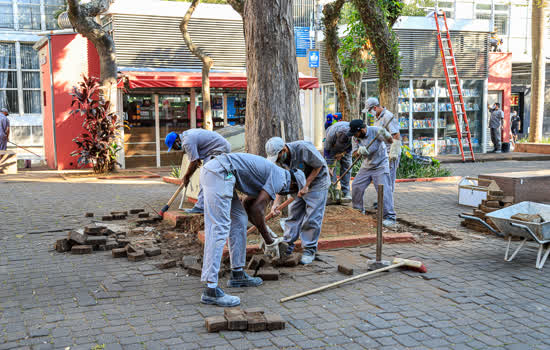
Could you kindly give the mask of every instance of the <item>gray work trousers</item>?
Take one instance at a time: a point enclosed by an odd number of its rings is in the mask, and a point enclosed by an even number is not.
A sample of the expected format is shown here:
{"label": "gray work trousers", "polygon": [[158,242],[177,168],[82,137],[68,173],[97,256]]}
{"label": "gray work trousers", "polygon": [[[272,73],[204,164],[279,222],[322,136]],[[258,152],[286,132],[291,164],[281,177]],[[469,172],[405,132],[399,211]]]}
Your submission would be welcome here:
{"label": "gray work trousers", "polygon": [[365,191],[372,181],[376,189],[378,192],[378,185],[383,183],[384,187],[383,219],[396,220],[396,214],[394,210],[393,195],[391,184],[390,173],[379,170],[370,170],[365,168],[361,168],[354,179],[352,187],[352,207],[359,210],[364,210],[364,203],[363,199]]}
{"label": "gray work trousers", "polygon": [[395,185],[397,169],[398,169],[400,161],[400,157],[399,157],[395,159],[397,160],[391,161],[389,162],[390,172],[390,178],[392,194],[395,190]]}
{"label": "gray work trousers", "polygon": [[8,141],[7,137],[0,136],[0,151],[4,151],[7,150],[7,141]]}
{"label": "gray work trousers", "polygon": [[[204,199],[203,188],[201,179],[199,179],[199,193],[197,199],[197,201],[194,206],[195,207],[204,211]],[[207,156],[203,161],[203,167],[211,160],[215,158],[215,156]]]}
{"label": "gray work trousers", "polygon": [[[340,168],[340,174],[347,170],[352,164],[352,156],[351,152],[346,152],[344,156],[339,160],[332,159],[326,158],[327,165],[332,166],[332,165],[336,166],[339,162]],[[339,183],[344,196],[350,193],[350,187],[351,171],[345,175]],[[333,171],[333,175],[331,177],[331,181],[332,183],[337,180],[337,176],[336,171]]]}
{"label": "gray work trousers", "polygon": [[490,128],[491,136],[491,140],[494,146],[494,150],[497,151],[501,149],[501,143],[500,145],[501,139],[501,128],[499,127],[497,128]]}
{"label": "gray work trousers", "polygon": [[218,161],[214,161],[201,169],[201,178],[203,182],[205,239],[201,280],[206,282],[217,283],[224,247],[229,238],[229,252],[232,269],[244,267],[246,262],[246,234],[248,218],[245,210],[234,189],[236,180],[234,174],[228,174]]}
{"label": "gray work trousers", "polygon": [[294,201],[290,204],[288,217],[284,222],[284,241],[290,244],[288,245],[294,248],[294,244],[300,237],[302,248],[316,251],[319,238],[321,231],[328,193],[328,190],[309,192],[301,198],[296,196]]}

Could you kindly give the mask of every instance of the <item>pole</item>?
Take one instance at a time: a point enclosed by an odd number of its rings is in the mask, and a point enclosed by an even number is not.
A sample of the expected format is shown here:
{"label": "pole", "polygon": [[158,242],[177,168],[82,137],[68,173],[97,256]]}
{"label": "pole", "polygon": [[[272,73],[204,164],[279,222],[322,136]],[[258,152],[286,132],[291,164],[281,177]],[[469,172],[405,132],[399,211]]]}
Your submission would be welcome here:
{"label": "pole", "polygon": [[384,189],[384,185],[379,183],[378,188],[378,199],[377,206],[378,204],[377,211],[377,231],[376,254],[376,262],[382,262],[382,246],[383,242],[382,227],[383,216],[384,196],[383,197]]}

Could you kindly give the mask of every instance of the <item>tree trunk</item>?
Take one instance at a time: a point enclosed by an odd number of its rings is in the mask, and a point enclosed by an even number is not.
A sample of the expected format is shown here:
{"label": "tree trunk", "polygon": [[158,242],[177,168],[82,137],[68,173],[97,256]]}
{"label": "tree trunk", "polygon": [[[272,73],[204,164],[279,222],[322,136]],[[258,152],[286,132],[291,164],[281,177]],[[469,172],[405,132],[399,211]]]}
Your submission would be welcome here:
{"label": "tree trunk", "polygon": [[544,108],[545,66],[544,41],[544,29],[546,0],[537,1],[532,0],[532,20],[531,24],[532,36],[532,52],[531,99],[531,109],[529,135],[529,142],[540,142],[542,135]]}
{"label": "tree trunk", "polygon": [[350,101],[350,92],[344,78],[338,54],[338,50],[340,46],[340,40],[338,36],[338,22],[341,10],[346,0],[337,0],[333,2],[326,4],[323,9],[323,20],[325,27],[325,54],[333,79],[337,93],[339,110],[342,114],[342,120],[350,120],[355,118],[359,115],[352,112],[352,107]]}
{"label": "tree trunk", "polygon": [[213,60],[198,47],[193,42],[188,30],[188,25],[193,13],[200,1],[201,0],[193,0],[188,9],[186,14],[180,23],[180,30],[188,48],[195,56],[201,60],[202,64],[202,102],[203,116],[206,130],[213,130],[213,125],[211,109],[211,104],[210,87],[209,76],[210,70],[213,64]]}
{"label": "tree trunk", "polygon": [[116,86],[117,80],[117,71],[115,45],[111,36],[105,31],[101,27],[94,18],[107,10],[110,4],[110,0],[94,0],[86,3],[82,3],[78,0],[68,0],[68,16],[71,23],[76,31],[91,41],[98,52],[100,63],[100,80],[107,97],[111,102],[113,107],[116,99],[116,94],[113,95],[113,91]]}
{"label": "tree trunk", "polygon": [[[372,45],[377,64],[379,79],[379,97],[380,103],[394,113],[397,111],[398,103],[398,91],[400,71],[399,51],[398,42],[391,29],[391,25],[398,16],[394,13],[390,13],[387,18],[380,6],[380,2],[376,0],[353,0],[366,30],[367,36]],[[395,10],[398,11],[399,7]]]}
{"label": "tree trunk", "polygon": [[303,139],[302,122],[299,101],[299,88],[297,62],[296,58],[292,12],[293,6],[293,0],[246,0],[242,12],[247,53],[247,99],[245,128],[246,152],[265,156],[265,143],[270,137],[282,135],[281,120],[283,125],[287,142]]}
{"label": "tree trunk", "polygon": [[351,58],[353,59],[355,70],[349,73],[344,77],[349,95],[349,101],[351,109],[351,115],[350,119],[359,119],[361,114],[360,106],[362,75],[363,77],[363,70],[366,66],[369,58],[369,50],[365,47],[361,48],[358,48],[351,53]]}

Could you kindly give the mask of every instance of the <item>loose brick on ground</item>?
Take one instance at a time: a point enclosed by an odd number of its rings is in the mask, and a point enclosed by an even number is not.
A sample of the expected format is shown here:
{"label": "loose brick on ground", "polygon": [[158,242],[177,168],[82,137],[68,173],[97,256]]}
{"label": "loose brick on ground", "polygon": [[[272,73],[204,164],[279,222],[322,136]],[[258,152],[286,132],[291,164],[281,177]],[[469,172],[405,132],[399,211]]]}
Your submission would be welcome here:
{"label": "loose brick on ground", "polygon": [[101,245],[105,245],[107,241],[108,237],[104,236],[88,236],[88,237],[86,240],[85,244],[94,246]]}
{"label": "loose brick on ground", "polygon": [[113,220],[113,216],[111,215],[105,215],[101,217],[101,220],[104,221],[111,221]]}
{"label": "loose brick on ground", "polygon": [[93,248],[89,245],[76,245],[71,248],[72,255],[73,254],[88,254],[92,253]]}
{"label": "loose brick on ground", "polygon": [[262,278],[262,280],[267,281],[272,281],[279,280],[280,275],[278,270],[271,268],[261,268],[256,272],[255,276],[258,277]]}
{"label": "loose brick on ground", "polygon": [[202,266],[197,263],[187,267],[187,271],[189,275],[195,276],[199,276],[200,277],[202,273]]}
{"label": "loose brick on ground", "polygon": [[126,247],[126,249],[128,253],[132,253],[140,251],[140,250],[142,250],[137,247],[131,244],[128,244]]}
{"label": "loose brick on ground", "polygon": [[126,257],[127,255],[127,250],[124,248],[114,248],[116,249],[112,249],[112,254],[113,258],[119,258]]}
{"label": "loose brick on ground", "polygon": [[138,252],[128,253],[127,252],[128,259],[129,261],[136,262],[140,261],[145,260],[145,256],[146,258],[144,251],[136,251]]}
{"label": "loose brick on ground", "polygon": [[156,267],[160,269],[166,269],[176,267],[177,263],[176,259],[169,259],[162,262],[155,264]]}
{"label": "loose brick on ground", "polygon": [[149,213],[147,212],[140,212],[142,213],[138,213],[138,218],[147,218],[149,217]]}
{"label": "loose brick on ground", "polygon": [[253,255],[250,260],[248,265],[248,269],[256,271],[258,269],[271,263],[271,258],[266,255],[261,254],[257,255]]}
{"label": "loose brick on ground", "polygon": [[126,238],[117,238],[116,240],[118,244],[119,248],[125,248],[126,246],[130,244],[130,240]]}
{"label": "loose brick on ground", "polygon": [[161,255],[161,249],[157,247],[152,247],[154,248],[146,248],[144,251],[146,255],[146,256],[151,257]]}
{"label": "loose brick on ground", "polygon": [[112,220],[122,220],[126,219],[126,215],[118,214],[116,215],[112,215]]}
{"label": "loose brick on ground", "polygon": [[128,215],[128,211],[113,211],[109,213],[112,215],[122,215],[126,216]]}
{"label": "loose brick on ground", "polygon": [[285,320],[278,314],[273,314],[267,313],[269,314],[264,314],[264,317],[266,321],[267,325],[267,330],[280,330],[285,329]]}
{"label": "loose brick on ground", "polygon": [[228,323],[225,317],[223,316],[211,316],[205,318],[205,326],[207,330],[207,332],[211,333],[215,332],[224,331],[228,329]]}
{"label": "loose brick on ground", "polygon": [[138,214],[145,211],[143,210],[145,209],[139,208],[135,209],[130,209],[129,212],[131,214]]}
{"label": "loose brick on ground", "polygon": [[79,244],[79,245],[83,245],[86,244],[86,241],[88,237],[83,231],[83,230],[78,229],[80,230],[73,230],[68,233],[68,239],[73,241]]}
{"label": "loose brick on ground", "polygon": [[71,241],[70,241],[67,239],[60,239],[56,241],[54,245],[54,249],[58,252],[62,253],[70,251],[72,246]]}
{"label": "loose brick on ground", "polygon": [[250,331],[255,332],[262,331],[266,330],[266,321],[264,317],[264,314],[259,312],[254,312],[256,313],[246,313],[247,320],[248,326],[247,330]]}
{"label": "loose brick on ground", "polygon": [[253,308],[250,308],[243,310],[245,313],[245,314],[254,313],[259,313],[263,314],[265,313],[263,308],[257,307]]}
{"label": "loose brick on ground", "polygon": [[290,267],[294,267],[298,265],[300,262],[301,258],[301,254],[296,253],[292,253],[291,255],[281,259],[274,259],[272,262],[274,266]]}
{"label": "loose brick on ground", "polygon": [[337,271],[345,275],[353,275],[354,271],[354,269],[350,266],[340,264],[337,269],[339,270]]}
{"label": "loose brick on ground", "polygon": [[224,314],[226,321],[227,319],[228,330],[246,330],[248,326],[246,314],[238,307],[234,308],[224,308]]}
{"label": "loose brick on ground", "polygon": [[118,242],[117,244],[116,240],[109,240],[111,239],[107,240],[106,245],[105,243],[106,250],[111,250],[117,248],[118,248]]}
{"label": "loose brick on ground", "polygon": [[107,227],[103,226],[90,225],[85,227],[84,228],[84,234],[91,235],[101,235],[104,229]]}
{"label": "loose brick on ground", "polygon": [[92,212],[87,212],[86,214],[85,212],[85,217],[94,217],[94,213]]}
{"label": "loose brick on ground", "polygon": [[197,256],[184,256],[182,260],[182,264],[184,268],[188,268],[188,267],[199,263],[199,257]]}

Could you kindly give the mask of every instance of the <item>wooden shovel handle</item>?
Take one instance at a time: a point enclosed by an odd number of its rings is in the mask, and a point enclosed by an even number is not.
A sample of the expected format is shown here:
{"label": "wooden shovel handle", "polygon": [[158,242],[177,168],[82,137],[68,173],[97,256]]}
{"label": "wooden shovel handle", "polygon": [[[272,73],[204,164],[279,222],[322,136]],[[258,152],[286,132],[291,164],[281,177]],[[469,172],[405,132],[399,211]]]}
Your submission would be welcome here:
{"label": "wooden shovel handle", "polygon": [[[294,198],[292,197],[288,199],[276,208],[276,209],[280,211],[286,207],[294,201]],[[270,212],[269,214],[265,216],[265,221],[267,221],[273,218],[276,215],[274,215]],[[252,233],[256,230],[256,226],[253,226],[248,229],[247,234],[251,234]]]}

